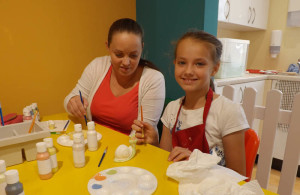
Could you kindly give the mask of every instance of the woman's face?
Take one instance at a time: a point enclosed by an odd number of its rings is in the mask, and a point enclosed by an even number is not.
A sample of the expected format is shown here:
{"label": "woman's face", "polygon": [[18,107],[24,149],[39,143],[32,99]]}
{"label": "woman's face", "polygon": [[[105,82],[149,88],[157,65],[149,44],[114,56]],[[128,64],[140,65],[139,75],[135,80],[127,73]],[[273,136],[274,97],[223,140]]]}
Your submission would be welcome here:
{"label": "woman's face", "polygon": [[192,92],[199,92],[203,91],[207,92],[210,82],[210,77],[215,75],[219,68],[219,64],[215,64],[212,57],[211,50],[208,45],[202,42],[188,38],[184,39],[178,44],[176,54],[176,59],[174,60],[175,68],[175,78],[178,83],[181,87],[186,93]]}
{"label": "woman's face", "polygon": [[111,57],[111,61],[113,69],[115,73],[121,76],[130,76],[136,71],[141,56],[143,45],[142,46],[142,41],[140,36],[132,33],[124,32],[118,32],[114,34],[113,34],[110,45],[108,48]]}

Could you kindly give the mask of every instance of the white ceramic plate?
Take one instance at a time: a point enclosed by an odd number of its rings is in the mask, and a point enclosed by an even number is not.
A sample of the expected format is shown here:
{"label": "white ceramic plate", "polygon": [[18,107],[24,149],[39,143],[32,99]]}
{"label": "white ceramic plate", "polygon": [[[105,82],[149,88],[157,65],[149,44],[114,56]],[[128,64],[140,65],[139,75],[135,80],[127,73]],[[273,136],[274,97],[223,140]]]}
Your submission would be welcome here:
{"label": "white ceramic plate", "polygon": [[96,174],[93,178],[89,180],[88,185],[88,190],[91,195],[109,194],[128,195],[149,195],[155,192],[157,185],[157,180],[155,176],[150,172],[144,169],[136,167],[122,166],[124,167],[116,167],[104,170]]}
{"label": "white ceramic plate", "polygon": [[[57,138],[57,143],[63,146],[66,146],[71,147],[73,144],[73,140],[70,139],[69,135],[65,134],[60,136]],[[102,137],[102,135],[101,134],[97,132],[97,140],[99,141]],[[87,139],[84,140],[85,144],[87,144]]]}

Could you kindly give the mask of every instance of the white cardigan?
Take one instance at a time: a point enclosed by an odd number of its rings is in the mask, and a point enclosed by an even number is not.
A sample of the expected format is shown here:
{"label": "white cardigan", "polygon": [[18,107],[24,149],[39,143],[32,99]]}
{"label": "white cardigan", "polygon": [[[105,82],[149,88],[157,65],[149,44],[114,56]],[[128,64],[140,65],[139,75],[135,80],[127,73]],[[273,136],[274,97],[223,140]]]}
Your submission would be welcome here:
{"label": "white cardigan", "polygon": [[[163,74],[158,71],[145,66],[143,70],[139,85],[138,98],[138,118],[140,121],[140,106],[143,105],[143,115],[144,121],[149,123],[157,129],[157,124],[161,115],[163,109],[165,97],[165,82]],[[87,110],[87,118],[92,121],[91,108],[90,110],[91,103],[95,94],[103,80],[111,65],[111,60],[110,56],[96,57],[85,69],[75,88],[71,92],[71,93],[65,97],[64,102],[64,106],[66,111],[70,114],[67,109],[67,105],[70,99],[75,96],[79,94],[79,89],[81,92],[83,97],[87,99],[89,104]]]}

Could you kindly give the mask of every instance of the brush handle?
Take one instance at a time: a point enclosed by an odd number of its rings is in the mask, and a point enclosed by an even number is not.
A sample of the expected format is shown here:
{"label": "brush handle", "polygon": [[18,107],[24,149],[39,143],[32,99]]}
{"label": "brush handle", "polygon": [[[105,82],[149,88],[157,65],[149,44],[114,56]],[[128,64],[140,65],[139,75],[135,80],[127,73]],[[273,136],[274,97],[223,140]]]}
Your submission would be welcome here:
{"label": "brush handle", "polygon": [[2,126],[4,126],[4,122],[3,117],[1,105],[0,106],[0,114]]}
{"label": "brush handle", "polygon": [[32,133],[31,132],[35,123],[36,115],[37,117],[38,112],[36,111],[34,115],[34,117],[29,130],[28,133]]}
{"label": "brush handle", "polygon": [[107,150],[107,147],[104,152],[98,165],[99,168],[106,154]]}
{"label": "brush handle", "polygon": [[68,120],[63,129],[63,132],[65,130],[68,125],[70,121],[71,120]]}
{"label": "brush handle", "polygon": [[[79,92],[82,105],[84,105],[83,99],[82,96],[80,89]],[[86,125],[87,127],[87,120],[86,115],[84,115]]]}
{"label": "brush handle", "polygon": [[[141,107],[141,121],[143,121],[143,113],[142,104]],[[144,128],[142,128],[142,138],[144,138]]]}

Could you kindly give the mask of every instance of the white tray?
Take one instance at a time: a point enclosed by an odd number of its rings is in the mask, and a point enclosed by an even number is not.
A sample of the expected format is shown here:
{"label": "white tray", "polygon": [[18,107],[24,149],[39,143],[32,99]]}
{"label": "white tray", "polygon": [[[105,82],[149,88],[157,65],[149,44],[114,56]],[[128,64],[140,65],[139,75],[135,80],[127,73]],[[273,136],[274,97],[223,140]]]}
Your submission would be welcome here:
{"label": "white tray", "polygon": [[[136,167],[122,166],[124,167],[116,167],[104,170],[98,173],[91,179],[89,180],[88,185],[88,190],[91,195],[106,194],[113,194],[132,195],[130,194],[149,195],[154,193],[157,187],[157,180],[155,176],[150,172],[144,169]],[[94,178],[97,174],[101,174],[103,179],[99,181]]]}

